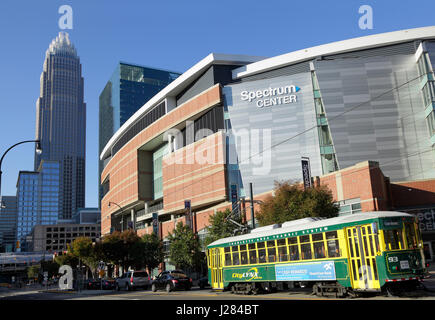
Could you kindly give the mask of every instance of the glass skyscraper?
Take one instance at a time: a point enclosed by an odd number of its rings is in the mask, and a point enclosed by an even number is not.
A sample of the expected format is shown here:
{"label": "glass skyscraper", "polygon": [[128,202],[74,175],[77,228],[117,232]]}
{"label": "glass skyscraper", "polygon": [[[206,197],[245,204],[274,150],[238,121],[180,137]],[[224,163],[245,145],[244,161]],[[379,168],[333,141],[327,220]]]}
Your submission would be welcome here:
{"label": "glass skyscraper", "polygon": [[[115,132],[139,109],[150,99],[180,75],[179,73],[120,62],[119,62],[116,68],[99,97],[99,154]],[[100,176],[103,169],[103,163],[99,159],[99,187],[100,185]],[[101,200],[103,192],[102,187],[99,188],[99,199]]]}
{"label": "glass skyscraper", "polygon": [[2,196],[2,202],[0,205],[0,252],[12,252],[15,246],[16,235],[17,221],[17,200],[16,196]]}
{"label": "glass skyscraper", "polygon": [[35,153],[34,171],[40,169],[41,161],[57,161],[59,165],[59,206],[58,219],[71,219],[77,208],[85,207],[85,171],[86,129],[86,107],[83,90],[84,82],[81,70],[81,64],[75,48],[71,42],[67,33],[61,32],[51,43],[47,51],[40,80],[40,95],[36,104],[36,138],[41,141],[42,154]]}
{"label": "glass skyscraper", "polygon": [[43,160],[40,165],[39,170],[34,172],[26,171],[20,171],[17,183],[17,239],[20,243],[21,251],[26,251],[26,237],[31,233],[32,229],[35,225],[43,225],[56,224],[59,219],[58,215],[59,211],[60,187],[60,164],[56,161],[45,161]]}

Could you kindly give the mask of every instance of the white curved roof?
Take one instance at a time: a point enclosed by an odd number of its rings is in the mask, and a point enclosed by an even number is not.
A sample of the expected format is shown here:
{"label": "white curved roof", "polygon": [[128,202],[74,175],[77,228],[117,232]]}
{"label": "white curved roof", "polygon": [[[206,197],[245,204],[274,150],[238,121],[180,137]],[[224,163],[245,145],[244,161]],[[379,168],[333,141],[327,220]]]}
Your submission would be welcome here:
{"label": "white curved roof", "polygon": [[284,223],[280,228],[266,230],[271,226],[264,227],[264,231],[261,230],[257,232],[255,228],[251,233],[237,236],[220,239],[208,245],[213,246],[224,244],[230,242],[234,242],[281,234],[310,229],[321,228],[339,224],[343,224],[379,218],[406,217],[412,217],[412,215],[407,213],[391,211],[376,211],[372,212],[366,212],[332,218],[312,221],[305,221],[308,219],[299,219],[305,222],[300,224],[300,220],[296,220]]}
{"label": "white curved roof", "polygon": [[263,60],[232,70],[233,79],[244,77],[289,65],[312,59],[324,55],[329,55],[368,49],[380,46],[392,45],[418,39],[430,39],[435,38],[435,26],[429,26],[427,27],[415,28],[366,36],[339,41],[317,46],[292,52]]}

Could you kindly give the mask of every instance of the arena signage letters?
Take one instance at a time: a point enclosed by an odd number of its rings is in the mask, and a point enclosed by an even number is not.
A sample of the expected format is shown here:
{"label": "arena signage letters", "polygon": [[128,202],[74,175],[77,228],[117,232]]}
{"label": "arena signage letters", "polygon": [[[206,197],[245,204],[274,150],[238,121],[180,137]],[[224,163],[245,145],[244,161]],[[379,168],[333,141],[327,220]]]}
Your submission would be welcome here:
{"label": "arena signage letters", "polygon": [[297,98],[296,94],[300,89],[299,87],[292,85],[286,85],[288,86],[276,87],[274,88],[270,87],[266,89],[261,90],[247,91],[246,90],[241,92],[241,100],[250,102],[255,101],[257,107],[261,108],[266,107],[277,105],[286,104],[297,102]]}

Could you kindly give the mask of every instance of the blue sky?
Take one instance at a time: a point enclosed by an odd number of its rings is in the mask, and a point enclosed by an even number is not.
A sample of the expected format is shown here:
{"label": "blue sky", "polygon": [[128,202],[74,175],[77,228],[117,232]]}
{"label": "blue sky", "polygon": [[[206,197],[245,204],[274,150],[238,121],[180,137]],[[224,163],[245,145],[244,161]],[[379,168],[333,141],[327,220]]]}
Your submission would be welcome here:
{"label": "blue sky", "polygon": [[[86,207],[97,207],[98,137],[98,97],[112,73],[118,60],[181,72],[185,71],[211,52],[265,56],[271,57],[296,50],[336,41],[390,31],[434,25],[435,1],[392,1],[388,0],[378,1],[288,1],[270,0],[266,1],[224,0],[216,1],[198,0],[170,1],[166,0],[154,1],[133,0],[111,1],[94,0],[90,1],[42,0],[35,1],[0,0],[0,156],[10,146],[20,141],[35,139],[35,109],[40,87],[39,81],[46,50],[59,31],[58,21],[62,15],[57,12],[61,5],[70,5],[73,10],[73,30],[66,30],[80,55],[85,85],[85,100],[87,107]],[[19,170],[33,170],[33,144],[24,144],[10,151],[3,162],[2,195],[15,195],[17,178]],[[361,5],[370,5],[373,9],[373,29],[360,30],[358,23],[360,16],[358,10]]]}

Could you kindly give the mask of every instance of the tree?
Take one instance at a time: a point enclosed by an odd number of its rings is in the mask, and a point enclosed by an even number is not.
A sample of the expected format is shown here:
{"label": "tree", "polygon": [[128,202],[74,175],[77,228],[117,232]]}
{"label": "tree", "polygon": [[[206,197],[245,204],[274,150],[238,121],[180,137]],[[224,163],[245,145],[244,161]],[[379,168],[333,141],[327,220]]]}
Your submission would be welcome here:
{"label": "tree", "polygon": [[133,230],[129,229],[124,231],[120,235],[121,239],[123,243],[123,252],[122,250],[123,255],[122,264],[123,270],[127,270],[131,266],[137,268],[141,268],[141,255],[140,246],[141,239]]}
{"label": "tree", "polygon": [[101,246],[102,260],[113,264],[122,266],[123,270],[127,270],[129,267],[140,268],[143,266],[142,262],[143,256],[141,244],[141,238],[132,230],[126,230],[121,233],[117,231],[104,237]]}
{"label": "tree", "polygon": [[41,266],[39,265],[34,265],[27,268],[27,275],[29,279],[34,279],[39,278]]}
{"label": "tree", "polygon": [[[231,213],[231,210],[227,209],[224,211],[217,211],[215,215],[210,215],[209,220],[208,235],[206,236],[205,243],[206,246],[215,241],[222,238],[233,236],[235,231],[239,227],[227,220]],[[236,222],[241,223],[241,215],[236,216],[231,218]]]}
{"label": "tree", "polygon": [[143,253],[144,257],[143,262],[144,266],[147,267],[150,272],[160,264],[164,259],[163,245],[159,238],[154,234],[146,234],[142,237],[143,249]]}
{"label": "tree", "polygon": [[90,269],[93,274],[95,274],[98,264],[99,260],[95,253],[94,246],[91,238],[85,237],[79,237],[74,240],[71,245],[69,250],[71,254],[79,260],[79,264],[83,264]]}
{"label": "tree", "polygon": [[103,260],[110,263],[114,265],[118,265],[123,259],[124,250],[123,249],[123,241],[121,238],[121,233],[118,231],[116,231],[111,234],[104,236],[102,243]]}
{"label": "tree", "polygon": [[69,253],[64,254],[60,256],[56,256],[55,258],[55,262],[60,266],[64,265],[68,265],[72,267],[72,268],[76,268],[76,267],[79,263],[79,261],[77,257],[68,252]]}
{"label": "tree", "polygon": [[334,203],[332,193],[326,186],[317,186],[303,190],[300,185],[292,184],[288,181],[280,183],[275,181],[275,196],[269,196],[260,206],[260,210],[255,214],[261,226],[282,223],[288,221],[309,217],[322,217],[329,218],[338,216],[339,207]]}
{"label": "tree", "polygon": [[175,265],[177,269],[195,269],[200,266],[201,260],[201,254],[199,240],[194,234],[191,228],[181,222],[179,222],[176,226],[173,233],[169,233],[168,240],[169,238],[170,248],[169,259],[171,264]]}
{"label": "tree", "polygon": [[50,278],[58,275],[58,273],[60,265],[54,261],[41,261],[41,268],[43,272],[48,272],[48,277]]}

